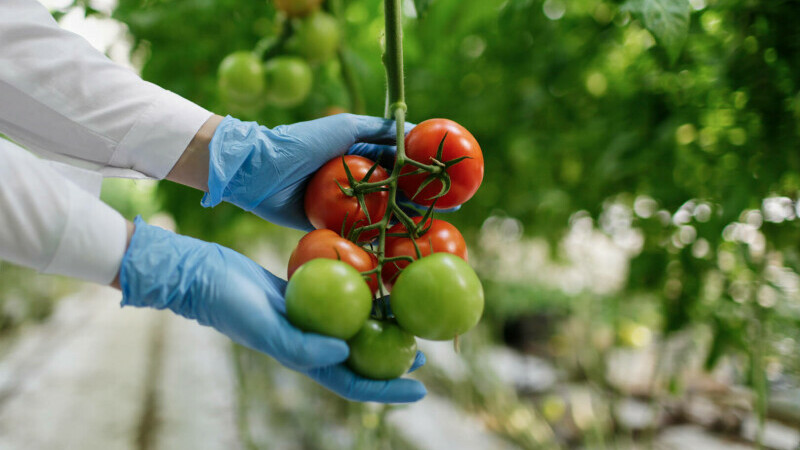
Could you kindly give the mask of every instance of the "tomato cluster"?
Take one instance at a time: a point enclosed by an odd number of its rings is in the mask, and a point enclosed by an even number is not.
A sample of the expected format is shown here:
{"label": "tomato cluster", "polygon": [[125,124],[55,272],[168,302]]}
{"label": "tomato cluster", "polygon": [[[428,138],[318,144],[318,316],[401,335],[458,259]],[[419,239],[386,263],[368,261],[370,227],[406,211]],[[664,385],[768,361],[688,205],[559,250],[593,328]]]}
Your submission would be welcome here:
{"label": "tomato cluster", "polygon": [[274,0],[274,6],[278,12],[276,28],[282,29],[278,35],[265,38],[251,51],[238,51],[230,54],[223,59],[218,70],[218,91],[221,99],[233,113],[253,115],[268,104],[284,108],[290,108],[302,104],[310,94],[313,83],[312,65],[323,63],[334,57],[338,51],[341,39],[339,25],[335,17],[319,9],[323,0]]}
{"label": "tomato cluster", "polygon": [[[351,351],[347,364],[356,373],[372,379],[390,379],[403,375],[413,364],[417,348],[414,336],[434,340],[454,339],[476,325],[482,315],[484,303],[483,290],[479,279],[467,262],[467,249],[463,236],[451,223],[433,217],[434,206],[456,207],[470,198],[479,187],[483,176],[483,157],[478,143],[466,129],[447,119],[432,119],[419,124],[405,138],[405,159],[397,162],[391,175],[368,158],[350,155],[331,160],[315,173],[306,188],[304,205],[306,214],[315,229],[301,239],[289,260],[289,282],[286,293],[287,314],[290,321],[301,329],[347,340]],[[421,205],[429,205],[423,216],[411,217],[397,205],[394,197],[398,189]]]}

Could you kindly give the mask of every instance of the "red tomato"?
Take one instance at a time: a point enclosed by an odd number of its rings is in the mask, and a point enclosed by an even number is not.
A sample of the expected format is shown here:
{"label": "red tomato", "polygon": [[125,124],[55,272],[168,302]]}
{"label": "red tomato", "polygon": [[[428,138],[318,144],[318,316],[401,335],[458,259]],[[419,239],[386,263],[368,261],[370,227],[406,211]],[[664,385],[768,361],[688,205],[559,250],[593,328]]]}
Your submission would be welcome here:
{"label": "red tomato", "polygon": [[[368,223],[366,214],[361,208],[356,197],[345,195],[340,189],[336,181],[346,188],[350,187],[341,157],[337,157],[326,163],[315,173],[306,189],[304,204],[306,214],[313,226],[318,229],[326,228],[341,233],[345,221],[344,232],[346,236],[353,228],[378,222],[382,219],[388,205],[388,192],[383,191],[367,194],[364,200],[371,222]],[[354,155],[345,155],[344,160],[355,180],[362,180],[375,162],[366,158]],[[377,167],[371,175],[368,181],[373,182],[387,179],[388,175],[382,167]],[[379,230],[373,230],[361,234],[359,241],[366,242],[371,240],[378,236]]]}
{"label": "red tomato", "polygon": [[[431,226],[426,233],[416,239],[417,244],[423,257],[436,253],[449,253],[460,257],[466,261],[468,258],[466,245],[463,237],[456,227],[446,221],[435,219],[429,219],[427,223]],[[416,251],[412,240],[407,237],[386,237],[385,257],[409,256],[416,260]],[[400,271],[411,263],[402,260],[385,264],[382,269],[382,278],[386,287],[391,288]],[[406,228],[401,224],[397,224],[386,231],[389,233],[406,233]],[[415,216],[414,222],[418,224],[423,218]]]}
{"label": "red tomato", "polygon": [[[360,272],[370,271],[377,267],[377,257],[330,230],[320,229],[309,232],[301,239],[290,257],[288,267],[288,275],[290,279],[296,270],[305,263],[313,259],[322,258],[340,260],[350,265]],[[378,288],[377,276],[373,273],[367,282],[373,293],[377,292]]]}
{"label": "red tomato", "polygon": [[284,12],[289,16],[294,17],[305,16],[318,9],[323,0],[274,0],[275,6],[276,9]]}
{"label": "red tomato", "polygon": [[[446,169],[452,181],[451,189],[435,203],[438,208],[451,208],[464,203],[472,197],[482,182],[484,171],[484,159],[479,145],[470,132],[457,123],[447,119],[429,119],[419,124],[409,132],[405,139],[405,150],[407,157],[423,164],[431,164],[436,155],[442,139],[446,136],[443,147],[442,163],[465,156],[469,157]],[[415,194],[428,175],[428,173],[404,176],[399,179],[399,187],[409,199]],[[428,185],[413,199],[416,203],[427,206],[432,203],[431,198],[439,193],[442,188],[442,181],[436,180]],[[417,169],[407,164],[400,173],[408,173]]]}
{"label": "red tomato", "polygon": [[330,106],[326,108],[323,114],[323,116],[330,116],[339,114],[348,113],[348,110],[342,106],[338,106],[334,105],[335,106]]}

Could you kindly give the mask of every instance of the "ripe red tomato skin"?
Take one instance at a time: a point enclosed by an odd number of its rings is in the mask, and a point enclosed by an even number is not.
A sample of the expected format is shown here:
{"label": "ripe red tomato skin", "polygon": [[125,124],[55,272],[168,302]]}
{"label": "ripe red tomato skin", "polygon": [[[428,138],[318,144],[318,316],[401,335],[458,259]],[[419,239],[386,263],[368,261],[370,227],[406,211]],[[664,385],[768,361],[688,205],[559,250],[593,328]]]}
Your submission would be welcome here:
{"label": "ripe red tomato skin", "polygon": [[[415,126],[405,138],[405,151],[407,157],[424,164],[431,164],[431,158],[435,157],[443,137],[447,134],[443,148],[442,161],[446,162],[464,156],[470,156],[446,170],[451,177],[452,185],[448,193],[437,200],[436,206],[440,208],[451,208],[464,203],[473,196],[481,184],[484,173],[484,160],[479,144],[470,132],[456,122],[446,119],[429,119]],[[405,195],[411,199],[428,174],[402,176],[399,180],[398,185]],[[426,206],[432,203],[431,198],[440,192],[443,184],[439,181],[434,181],[413,198],[415,202]],[[412,166],[407,164],[400,173],[409,173],[416,169]]]}
{"label": "ripe red tomato skin", "polygon": [[[346,217],[345,233],[349,233],[354,227],[367,225],[366,214],[362,211],[356,198],[345,195],[336,184],[336,180],[345,188],[350,187],[343,166],[341,156],[331,160],[321,167],[313,176],[306,189],[304,204],[306,214],[313,226],[318,229],[326,228],[340,233]],[[378,222],[382,219],[388,205],[388,192],[382,191],[365,195],[365,203],[372,223]],[[355,179],[361,180],[375,163],[364,157],[353,155],[345,155],[344,160]],[[373,172],[369,179],[370,182],[385,180],[389,177],[385,170],[379,166]],[[359,242],[367,242],[378,236],[378,229],[360,234]]]}
{"label": "ripe red tomato skin", "polygon": [[333,105],[326,108],[323,113],[322,117],[330,116],[347,113],[349,112],[347,109],[341,106],[335,105]]}
{"label": "ripe red tomato skin", "polygon": [[[305,263],[316,258],[338,259],[350,265],[360,272],[372,270],[378,265],[376,256],[328,229],[312,230],[301,239],[290,257],[288,265],[288,278],[290,279],[296,270]],[[378,289],[377,275],[373,274],[367,283],[374,294]]]}
{"label": "ripe red tomato skin", "polygon": [[288,16],[295,17],[305,16],[318,9],[323,0],[274,0],[275,8],[286,13]]}
{"label": "ripe red tomato skin", "polygon": [[[436,253],[449,253],[460,257],[468,262],[468,251],[463,237],[456,227],[446,221],[437,219],[429,219],[426,225],[431,225],[426,234],[416,239],[417,244],[423,257]],[[409,256],[416,260],[416,252],[411,238],[393,237],[386,237],[385,257]],[[382,276],[385,286],[390,289],[397,277],[398,273],[410,263],[402,260],[383,265]],[[397,224],[386,231],[389,233],[404,233],[407,229],[401,224]],[[422,217],[411,218],[417,224],[421,223]]]}

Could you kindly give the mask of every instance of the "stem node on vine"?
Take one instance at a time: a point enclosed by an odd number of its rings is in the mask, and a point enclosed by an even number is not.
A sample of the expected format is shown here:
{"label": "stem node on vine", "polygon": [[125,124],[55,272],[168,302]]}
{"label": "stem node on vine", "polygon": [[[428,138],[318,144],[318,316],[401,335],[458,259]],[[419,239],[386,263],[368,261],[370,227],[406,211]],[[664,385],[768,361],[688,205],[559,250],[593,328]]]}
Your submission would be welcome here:
{"label": "stem node on vine", "polygon": [[[408,236],[414,244],[417,260],[423,257],[416,241],[422,231],[427,231],[430,226],[425,225],[433,212],[435,200],[449,190],[450,182],[447,172],[448,162],[441,162],[441,155],[444,142],[443,137],[437,156],[438,160],[429,165],[407,158],[405,150],[405,123],[407,108],[404,91],[402,35],[402,0],[384,0],[385,26],[385,47],[381,57],[386,71],[387,81],[387,97],[385,117],[395,119],[397,141],[395,163],[390,176],[385,180],[377,182],[368,182],[367,178],[359,181],[348,178],[354,195],[360,198],[365,194],[379,190],[388,190],[389,199],[386,211],[379,222],[355,228],[350,233],[356,238],[365,231],[378,229],[378,249],[369,251],[377,256],[378,263],[375,270],[365,274],[380,273],[384,264],[403,260],[412,263],[415,259],[410,256],[385,257],[386,236]],[[425,213],[422,221],[418,226],[397,203],[398,180],[405,165],[411,165],[417,169],[406,174],[429,174],[426,185],[437,179],[442,180],[442,192],[435,196],[432,204]],[[388,318],[388,302],[383,297],[386,290],[382,277],[378,275],[379,297],[374,306],[380,318]],[[386,233],[393,215],[406,229],[407,233]]]}
{"label": "stem node on vine", "polygon": [[389,105],[390,112],[391,111],[401,110],[405,112],[406,112],[408,108],[407,109],[407,104],[403,101],[398,101]]}

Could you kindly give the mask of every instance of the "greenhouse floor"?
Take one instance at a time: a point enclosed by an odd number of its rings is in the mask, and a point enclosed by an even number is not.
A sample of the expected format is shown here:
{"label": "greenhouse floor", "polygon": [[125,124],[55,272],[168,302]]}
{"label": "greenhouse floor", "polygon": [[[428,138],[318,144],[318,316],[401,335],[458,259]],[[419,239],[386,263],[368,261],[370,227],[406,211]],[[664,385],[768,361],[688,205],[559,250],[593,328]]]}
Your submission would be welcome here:
{"label": "greenhouse floor", "polygon": [[0,362],[0,449],[114,449],[241,448],[235,418],[235,377],[227,339],[211,330],[175,316],[156,311],[131,308],[120,309],[120,292],[107,288],[90,287],[59,302],[53,316],[42,325],[29,329],[15,342],[15,346]]}
{"label": "greenhouse floor", "polygon": [[[27,327],[13,342],[0,361],[0,448],[9,450],[68,449],[94,450],[169,449],[305,448],[282,435],[278,425],[261,424],[261,430],[243,424],[242,389],[230,341],[214,331],[171,314],[150,310],[119,307],[120,292],[111,289],[88,286],[58,302],[53,314],[44,324]],[[408,407],[393,409],[387,416],[388,426],[400,434],[405,447],[424,449],[460,448],[466,450],[516,448],[513,444],[488,430],[481,421],[442,396],[432,394],[423,401]],[[755,447],[720,439],[699,426],[684,423],[661,430],[654,447],[664,450],[694,448],[746,449]],[[551,383],[552,373],[542,369],[524,370],[533,383]],[[505,366],[506,372],[519,372],[524,366],[509,353],[494,362]],[[447,362],[430,343],[423,343],[432,359],[431,364]],[[280,368],[274,375],[290,385],[295,374]],[[271,410],[271,405],[261,401],[260,408]],[[771,447],[784,448],[785,442]]]}

